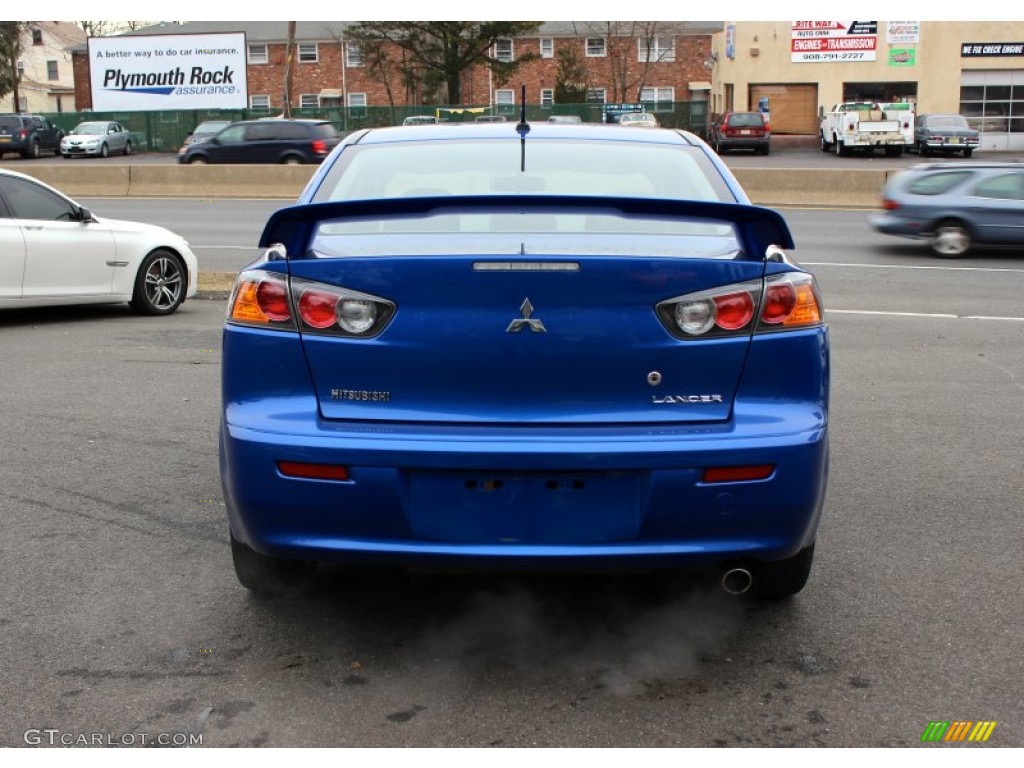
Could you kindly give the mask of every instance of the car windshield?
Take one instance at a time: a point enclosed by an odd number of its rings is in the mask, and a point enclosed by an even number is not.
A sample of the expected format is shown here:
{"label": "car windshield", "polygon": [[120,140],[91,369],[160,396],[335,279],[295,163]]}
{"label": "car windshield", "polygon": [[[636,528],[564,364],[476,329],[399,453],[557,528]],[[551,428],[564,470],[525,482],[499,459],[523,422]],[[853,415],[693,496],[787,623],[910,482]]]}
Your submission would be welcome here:
{"label": "car windshield", "polygon": [[89,122],[85,123],[82,123],[75,127],[72,133],[75,135],[98,135],[105,134],[107,130],[107,123],[97,122]]}
{"label": "car windshield", "polygon": [[380,199],[456,195],[469,196],[519,194],[609,196],[680,199],[704,201],[734,201],[719,173],[698,149],[666,144],[543,139],[525,142],[525,171],[521,170],[524,151],[518,139],[465,141],[440,140],[354,145],[345,150],[318,190],[313,201]]}
{"label": "car windshield", "polygon": [[213,135],[229,125],[231,123],[225,122],[219,122],[215,123],[202,123],[194,130],[194,135]]}

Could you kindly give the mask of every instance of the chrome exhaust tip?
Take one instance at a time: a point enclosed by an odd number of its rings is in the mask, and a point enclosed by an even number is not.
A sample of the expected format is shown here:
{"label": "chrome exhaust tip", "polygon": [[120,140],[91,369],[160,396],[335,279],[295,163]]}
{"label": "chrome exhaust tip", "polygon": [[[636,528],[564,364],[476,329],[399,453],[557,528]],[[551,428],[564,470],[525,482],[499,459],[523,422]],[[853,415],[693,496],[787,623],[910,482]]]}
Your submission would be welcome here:
{"label": "chrome exhaust tip", "polygon": [[724,573],[721,580],[722,589],[727,593],[731,595],[741,595],[747,592],[751,588],[753,581],[750,571],[744,568],[732,568]]}

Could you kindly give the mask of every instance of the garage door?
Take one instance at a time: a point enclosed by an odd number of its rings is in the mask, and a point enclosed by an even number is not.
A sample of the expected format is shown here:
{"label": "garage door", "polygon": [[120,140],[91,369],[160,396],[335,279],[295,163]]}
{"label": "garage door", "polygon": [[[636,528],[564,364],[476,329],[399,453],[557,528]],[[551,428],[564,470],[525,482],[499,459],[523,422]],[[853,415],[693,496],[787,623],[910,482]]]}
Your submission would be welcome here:
{"label": "garage door", "polygon": [[762,84],[750,86],[750,109],[757,109],[760,97],[768,97],[771,127],[773,133],[817,135],[819,126],[817,84]]}

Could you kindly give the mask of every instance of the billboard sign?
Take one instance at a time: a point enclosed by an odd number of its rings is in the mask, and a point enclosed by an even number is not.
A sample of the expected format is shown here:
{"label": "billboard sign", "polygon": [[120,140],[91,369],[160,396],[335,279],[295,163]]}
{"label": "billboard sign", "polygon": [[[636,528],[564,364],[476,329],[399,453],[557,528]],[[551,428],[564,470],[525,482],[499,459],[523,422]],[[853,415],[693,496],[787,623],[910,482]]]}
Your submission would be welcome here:
{"label": "billboard sign", "polygon": [[877,21],[794,21],[791,30],[791,62],[804,63],[875,61],[877,46]]}
{"label": "billboard sign", "polygon": [[217,33],[194,35],[132,35],[88,39],[92,108],[97,111],[137,111],[199,109],[238,109],[247,107],[246,48],[244,33]]}

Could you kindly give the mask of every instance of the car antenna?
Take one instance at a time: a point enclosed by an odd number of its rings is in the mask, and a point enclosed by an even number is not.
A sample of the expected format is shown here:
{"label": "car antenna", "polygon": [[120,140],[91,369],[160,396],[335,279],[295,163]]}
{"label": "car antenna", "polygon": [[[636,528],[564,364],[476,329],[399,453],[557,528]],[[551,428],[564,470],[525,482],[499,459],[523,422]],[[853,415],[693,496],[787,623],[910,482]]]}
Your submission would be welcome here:
{"label": "car antenna", "polygon": [[519,133],[521,140],[521,172],[525,172],[525,141],[527,133],[531,130],[526,118],[526,87],[523,83],[521,86],[521,112],[520,121],[515,130]]}

